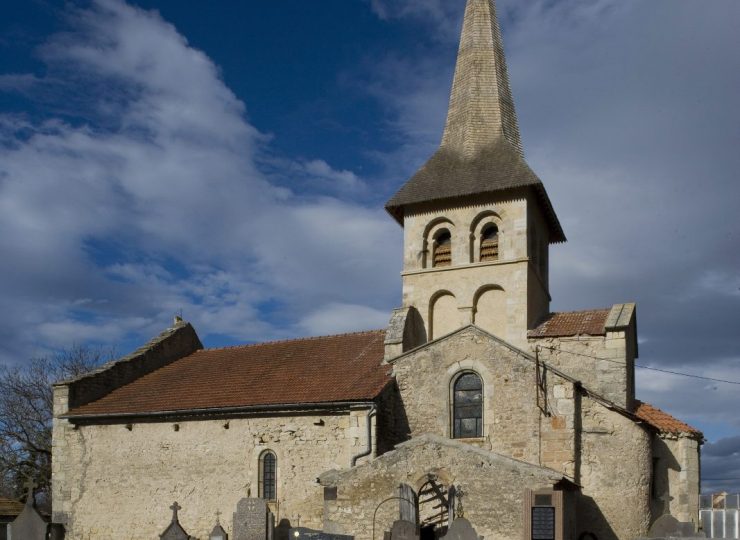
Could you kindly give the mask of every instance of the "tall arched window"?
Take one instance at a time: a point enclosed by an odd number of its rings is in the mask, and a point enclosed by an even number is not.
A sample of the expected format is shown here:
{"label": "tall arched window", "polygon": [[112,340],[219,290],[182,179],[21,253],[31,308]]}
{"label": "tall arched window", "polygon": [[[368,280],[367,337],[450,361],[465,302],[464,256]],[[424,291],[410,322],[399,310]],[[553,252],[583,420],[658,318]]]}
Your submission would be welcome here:
{"label": "tall arched window", "polygon": [[482,262],[499,260],[499,232],[497,226],[494,224],[489,224],[482,230],[480,249],[480,261]]}
{"label": "tall arched window", "polygon": [[441,229],[437,234],[434,241],[433,262],[433,267],[437,267],[450,266],[452,261],[451,244],[451,235],[449,231],[445,229]]}
{"label": "tall arched window", "polygon": [[276,500],[276,482],[277,460],[275,455],[272,451],[268,450],[261,454],[259,461],[259,496],[264,499],[271,500]]}
{"label": "tall arched window", "polygon": [[474,372],[464,372],[456,378],[453,387],[453,438],[469,438],[482,437],[483,388],[482,379]]}

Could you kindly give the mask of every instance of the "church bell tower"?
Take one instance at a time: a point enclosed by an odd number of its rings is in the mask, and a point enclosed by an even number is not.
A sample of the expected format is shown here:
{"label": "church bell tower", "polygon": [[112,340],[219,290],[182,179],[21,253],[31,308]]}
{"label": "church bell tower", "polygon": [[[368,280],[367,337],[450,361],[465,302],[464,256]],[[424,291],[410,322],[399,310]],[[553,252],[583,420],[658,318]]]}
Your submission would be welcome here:
{"label": "church bell tower", "polygon": [[398,354],[414,346],[443,336],[465,325],[474,324],[516,346],[526,347],[528,330],[549,312],[548,254],[550,244],[564,242],[565,236],[543,184],[524,160],[515,109],[508,78],[501,33],[497,18],[494,0],[468,0],[445,128],[440,147],[426,163],[386,204],[386,210],[404,227],[403,307],[394,312],[386,341],[392,354]]}

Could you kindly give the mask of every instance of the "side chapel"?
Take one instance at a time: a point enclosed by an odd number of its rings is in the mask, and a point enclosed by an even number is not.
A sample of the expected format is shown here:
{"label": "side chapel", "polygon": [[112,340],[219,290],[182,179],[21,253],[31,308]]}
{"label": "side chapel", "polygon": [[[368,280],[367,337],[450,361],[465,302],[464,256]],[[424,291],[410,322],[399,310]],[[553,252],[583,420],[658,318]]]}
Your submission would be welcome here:
{"label": "side chapel", "polygon": [[[205,349],[191,324],[180,320],[139,350],[88,375],[54,385],[53,516],[72,539],[159,538],[173,500],[180,503],[179,523],[191,534],[207,539],[217,511],[229,517],[242,498],[264,498],[280,526],[304,527],[375,540],[401,515],[415,522],[423,540],[443,537],[454,513],[462,514],[486,540],[630,539],[644,536],[652,523],[667,511],[683,522],[698,521],[700,431],[635,398],[634,364],[638,348],[635,304],[573,312],[550,312],[549,247],[567,240],[544,185],[524,159],[494,0],[468,0],[445,130],[438,151],[388,202],[385,209],[404,229],[402,308],[395,309],[385,330],[213,349]],[[539,506],[553,511],[552,538],[534,535],[532,517]]]}

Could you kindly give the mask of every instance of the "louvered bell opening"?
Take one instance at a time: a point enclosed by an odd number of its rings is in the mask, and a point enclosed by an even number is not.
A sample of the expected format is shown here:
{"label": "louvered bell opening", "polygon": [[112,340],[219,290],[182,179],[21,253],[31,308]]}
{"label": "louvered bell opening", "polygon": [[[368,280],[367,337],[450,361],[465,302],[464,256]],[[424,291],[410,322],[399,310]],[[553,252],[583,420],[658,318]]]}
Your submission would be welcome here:
{"label": "louvered bell opening", "polygon": [[483,262],[497,261],[499,257],[499,245],[498,230],[494,225],[484,230],[481,243],[480,254],[480,261]]}
{"label": "louvered bell opening", "polygon": [[433,267],[438,267],[451,266],[452,261],[451,248],[451,236],[448,232],[444,232],[437,237],[435,244],[433,262]]}

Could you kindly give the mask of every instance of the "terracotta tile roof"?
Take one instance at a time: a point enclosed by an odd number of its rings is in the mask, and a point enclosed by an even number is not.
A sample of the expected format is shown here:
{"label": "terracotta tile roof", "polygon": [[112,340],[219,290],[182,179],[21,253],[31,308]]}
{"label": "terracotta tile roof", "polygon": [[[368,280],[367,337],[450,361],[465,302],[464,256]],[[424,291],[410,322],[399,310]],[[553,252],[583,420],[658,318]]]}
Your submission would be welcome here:
{"label": "terracotta tile roof", "polygon": [[694,436],[703,438],[702,432],[695,428],[675,418],[669,414],[649,404],[636,400],[636,406],[635,415],[645,422],[651,425],[662,432],[676,434],[688,434]]}
{"label": "terracotta tile roof", "polygon": [[605,335],[605,324],[611,309],[584,310],[583,311],[551,313],[535,328],[528,332],[528,337],[532,338],[563,337],[581,335]]}
{"label": "terracotta tile roof", "polygon": [[24,508],[24,504],[20,502],[11,499],[0,497],[0,516],[16,516],[20,514]]}
{"label": "terracotta tile roof", "polygon": [[384,330],[265,343],[230,348],[201,350],[141,377],[97,400],[69,411],[69,416],[104,414],[141,414],[169,411],[268,405],[329,403],[343,401],[369,400],[377,396],[390,380],[390,366],[382,365],[384,350]]}

